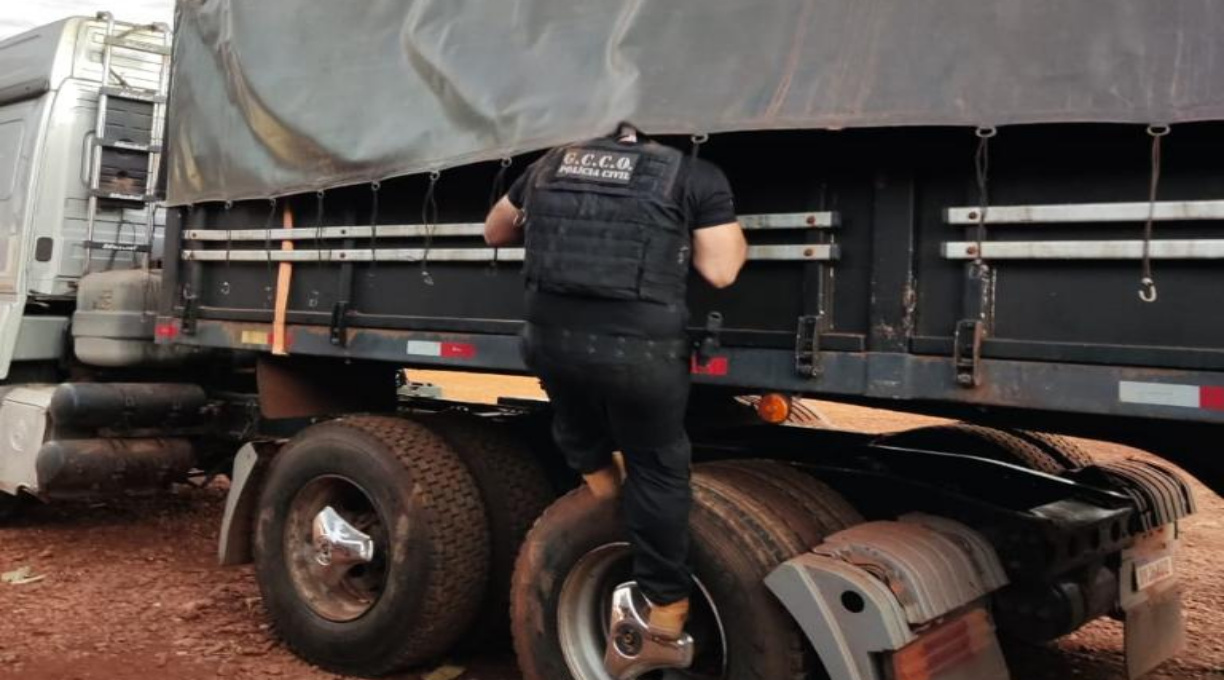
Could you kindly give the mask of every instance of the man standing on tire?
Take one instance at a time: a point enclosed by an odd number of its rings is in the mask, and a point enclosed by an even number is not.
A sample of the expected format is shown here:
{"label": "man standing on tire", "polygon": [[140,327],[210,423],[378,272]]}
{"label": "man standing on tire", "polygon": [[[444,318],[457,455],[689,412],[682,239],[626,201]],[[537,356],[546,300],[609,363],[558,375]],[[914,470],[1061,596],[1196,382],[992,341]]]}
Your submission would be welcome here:
{"label": "man standing on tire", "polygon": [[690,349],[685,333],[687,323],[686,286],[691,267],[717,289],[733,284],[746,258],[747,247],[725,175],[713,164],[655,142],[642,140],[631,126],[622,125],[616,134],[552,150],[533,165],[492,209],[485,223],[485,241],[496,247],[525,242],[526,319],[524,359],[540,378],[554,410],[553,434],[557,444],[596,497],[611,499],[621,495],[622,477],[612,453],[622,451],[625,470],[622,510],[634,552],[633,576],[649,604],[649,629],[661,638],[679,640],[687,619],[691,581],[688,569],[691,447],[683,425],[690,385]]}

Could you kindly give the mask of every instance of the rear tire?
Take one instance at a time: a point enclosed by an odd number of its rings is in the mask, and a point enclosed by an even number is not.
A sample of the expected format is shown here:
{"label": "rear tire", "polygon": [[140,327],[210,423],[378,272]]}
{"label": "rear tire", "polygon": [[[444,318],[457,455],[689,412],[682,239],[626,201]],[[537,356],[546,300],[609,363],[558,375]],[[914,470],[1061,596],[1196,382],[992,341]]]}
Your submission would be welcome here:
{"label": "rear tire", "polygon": [[[764,584],[764,578],[779,564],[805,550],[805,534],[812,529],[801,516],[792,515],[796,502],[775,486],[766,500],[755,499],[729,481],[727,472],[700,465],[693,470],[694,501],[690,522],[692,533],[691,561],[697,586],[693,593],[693,613],[688,629],[696,640],[697,659],[692,670],[704,677],[740,680],[806,680],[820,667],[797,625]],[[515,648],[524,680],[602,680],[602,641],[597,628],[607,618],[606,596],[617,583],[628,579],[629,563],[626,532],[614,502],[596,500],[584,486],[554,502],[531,531],[518,559],[512,590],[512,618]],[[604,597],[590,597],[585,609],[575,615],[570,606],[572,589],[599,578]],[[591,567],[591,562],[613,554],[619,545],[621,563],[601,569]],[[668,679],[690,676],[676,673],[662,676]],[[582,624],[575,634],[574,620]]]}
{"label": "rear tire", "polygon": [[996,460],[1055,475],[1065,473],[1067,468],[1048,453],[1026,439],[1002,430],[965,423],[929,426],[884,435],[876,440],[878,443],[893,446],[964,455]]}
{"label": "rear tire", "polygon": [[[304,429],[273,459],[259,503],[254,549],[257,578],[272,624],[288,646],[307,661],[332,671],[374,677],[428,660],[446,651],[473,620],[484,592],[488,567],[487,521],[474,480],[460,459],[442,439],[420,424],[396,418],[363,416],[338,419]],[[310,546],[309,521],[321,505],[332,505],[343,517],[375,539],[375,561],[348,572],[338,587],[322,578],[311,579],[315,554]]]}
{"label": "rear tire", "polygon": [[492,645],[509,645],[509,626],[510,584],[519,550],[532,525],[555,499],[556,495],[538,459],[505,428],[475,416],[461,416],[445,414],[429,418],[428,425],[447,441],[464,462],[471,473],[485,505],[488,524],[490,555],[489,578],[480,612],[461,646],[482,649]]}

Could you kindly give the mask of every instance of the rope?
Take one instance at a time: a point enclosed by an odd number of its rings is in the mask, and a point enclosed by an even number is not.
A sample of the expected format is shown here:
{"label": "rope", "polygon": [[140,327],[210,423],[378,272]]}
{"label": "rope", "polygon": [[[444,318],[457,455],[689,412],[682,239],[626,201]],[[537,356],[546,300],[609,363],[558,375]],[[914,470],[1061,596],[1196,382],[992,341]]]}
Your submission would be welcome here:
{"label": "rope", "polygon": [[989,205],[989,177],[990,163],[989,150],[990,140],[997,135],[997,130],[993,127],[979,127],[975,133],[978,139],[977,149],[975,155],[975,170],[979,201],[978,216],[975,239],[976,243],[974,265],[980,268],[984,266],[983,251],[983,245],[986,238],[986,222]]}
{"label": "rope", "polygon": [[372,280],[376,278],[377,258],[378,221],[379,217],[379,194],[382,184],[378,181],[373,181],[371,185],[372,198],[371,199],[371,214],[370,221],[371,233],[370,242],[371,258],[370,269],[368,273],[368,278]]}
{"label": "rope", "polygon": [[[501,159],[498,169],[494,177],[489,199],[489,209],[492,210],[500,200],[506,190],[505,185],[505,180],[508,170],[511,166],[513,161],[509,157]],[[488,271],[491,274],[495,274],[499,264],[499,256],[500,248],[495,246],[493,249],[493,256]]]}
{"label": "rope", "polygon": [[[194,299],[195,295],[190,282],[191,276],[184,276],[181,291],[182,298],[185,306],[190,303],[190,301]],[[189,204],[187,207],[187,225],[193,224],[193,218],[195,210],[195,204]]]}
{"label": "rope", "polygon": [[323,268],[321,231],[323,227],[323,220],[325,192],[321,190],[316,192],[316,222],[314,236],[316,255],[316,266],[321,269]]}
{"label": "rope", "polygon": [[1149,210],[1144,229],[1141,275],[1141,285],[1138,295],[1143,302],[1152,303],[1156,301],[1158,296],[1153,274],[1150,248],[1153,235],[1155,213],[1161,170],[1162,139],[1170,133],[1169,125],[1150,125],[1147,129],[1147,133],[1151,138],[1151,167],[1149,189]]}
{"label": "rope", "polygon": [[220,291],[223,296],[228,296],[231,289],[230,282],[232,269],[231,256],[233,248],[232,235],[232,223],[230,220],[230,216],[233,205],[232,201],[227,200],[224,205],[226,229],[226,250],[224,276],[220,286]]}
{"label": "rope", "polygon": [[270,208],[264,224],[265,244],[264,250],[265,254],[266,274],[268,282],[265,286],[265,307],[271,308],[273,300],[274,280],[271,256],[271,231],[273,227],[277,211],[277,202],[275,198],[269,198]]}
{"label": "rope", "polygon": [[428,267],[428,260],[432,247],[435,228],[438,217],[438,210],[435,193],[437,183],[440,178],[440,171],[430,171],[429,178],[430,182],[422,205],[422,223],[426,231],[426,240],[421,262],[421,274],[423,282],[428,286],[434,285],[434,281]]}

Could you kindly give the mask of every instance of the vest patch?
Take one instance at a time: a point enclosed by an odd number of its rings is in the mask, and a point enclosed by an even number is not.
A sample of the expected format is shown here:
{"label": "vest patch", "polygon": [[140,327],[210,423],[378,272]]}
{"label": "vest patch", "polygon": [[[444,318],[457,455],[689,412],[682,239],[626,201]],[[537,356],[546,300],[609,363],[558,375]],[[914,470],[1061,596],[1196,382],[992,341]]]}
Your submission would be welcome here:
{"label": "vest patch", "polygon": [[620,185],[627,185],[631,182],[641,154],[609,151],[595,149],[575,148],[565,152],[553,178],[560,180],[585,180]]}

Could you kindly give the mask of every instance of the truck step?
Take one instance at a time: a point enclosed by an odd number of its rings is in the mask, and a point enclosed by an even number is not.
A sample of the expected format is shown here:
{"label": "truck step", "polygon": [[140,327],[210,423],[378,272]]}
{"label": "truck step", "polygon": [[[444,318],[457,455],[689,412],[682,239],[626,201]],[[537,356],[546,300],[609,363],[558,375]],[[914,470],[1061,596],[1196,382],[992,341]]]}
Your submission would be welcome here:
{"label": "truck step", "polygon": [[118,36],[106,36],[103,43],[110,47],[161,55],[169,55],[171,51],[168,46],[117,37]]}
{"label": "truck step", "polygon": [[117,252],[149,252],[150,248],[149,244],[124,243],[101,241],[86,241],[82,244],[87,248],[93,250]]}
{"label": "truck step", "polygon": [[148,144],[119,139],[104,139],[98,140],[98,146],[108,148],[146,153],[159,153],[163,150],[160,144]]}
{"label": "truck step", "polygon": [[129,194],[110,191],[103,189],[99,189],[91,191],[91,194],[103,200],[144,205],[155,200],[154,196],[143,194]]}
{"label": "truck step", "polygon": [[134,101],[138,101],[152,103],[165,103],[166,97],[156,90],[141,88],[137,88],[112,86],[101,87],[101,92],[109,97]]}

